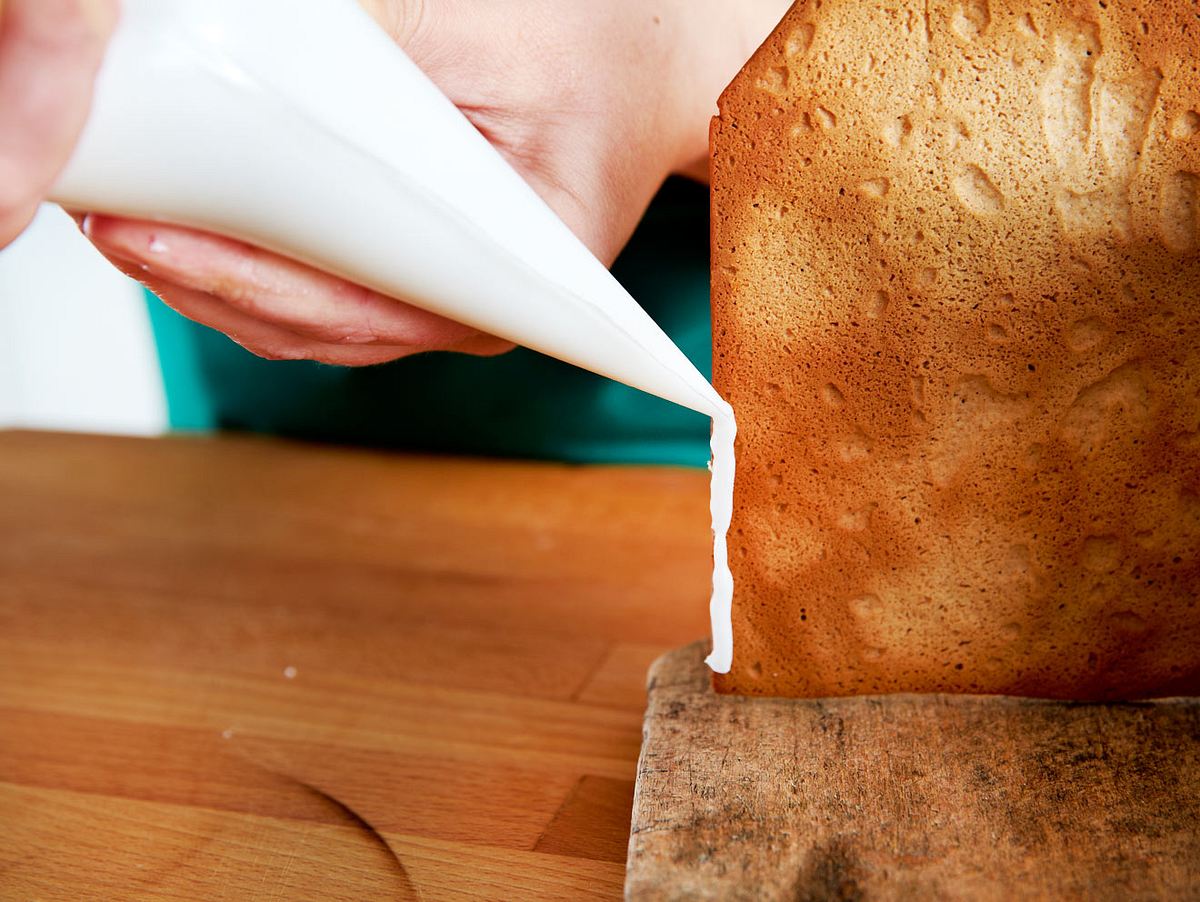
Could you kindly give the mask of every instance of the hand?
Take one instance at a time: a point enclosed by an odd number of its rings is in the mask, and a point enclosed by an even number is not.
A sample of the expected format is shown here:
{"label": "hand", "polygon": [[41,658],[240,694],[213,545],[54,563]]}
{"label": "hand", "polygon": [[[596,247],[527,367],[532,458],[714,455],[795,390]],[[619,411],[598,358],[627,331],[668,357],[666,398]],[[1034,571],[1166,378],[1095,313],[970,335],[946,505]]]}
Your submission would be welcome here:
{"label": "hand", "polygon": [[[789,5],[783,0],[524,0],[360,0],[367,9],[605,264],[613,261],[663,180],[672,172],[706,171],[708,123],[717,95]],[[258,355],[274,359],[309,359],[349,366],[380,363],[424,350],[448,349],[486,355],[508,349],[507,343],[307,267],[235,241],[161,225],[94,216],[84,220],[84,232],[117,265],[186,316],[219,329]]]}
{"label": "hand", "polygon": [[31,221],[41,200],[67,162],[86,121],[90,107],[93,82],[116,19],[116,0],[0,0],[0,249],[8,245]]}

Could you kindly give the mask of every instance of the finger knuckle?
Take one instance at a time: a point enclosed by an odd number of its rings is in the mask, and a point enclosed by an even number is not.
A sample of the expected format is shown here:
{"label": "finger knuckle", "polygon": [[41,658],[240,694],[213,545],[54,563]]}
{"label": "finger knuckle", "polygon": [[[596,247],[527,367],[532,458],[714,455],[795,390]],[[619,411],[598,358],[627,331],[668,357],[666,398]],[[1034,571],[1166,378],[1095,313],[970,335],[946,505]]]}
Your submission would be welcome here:
{"label": "finger knuckle", "polygon": [[409,47],[419,35],[423,33],[428,17],[427,0],[405,0],[399,3],[392,3],[378,9],[384,28],[401,47]]}
{"label": "finger knuckle", "polygon": [[216,276],[208,287],[209,291],[234,308],[253,316],[260,316],[263,312],[265,305],[260,298],[260,289],[251,281],[238,274]]}
{"label": "finger knuckle", "polygon": [[334,306],[324,319],[316,318],[305,324],[305,331],[324,343],[361,346],[379,343],[382,339],[373,314],[373,305],[379,301],[374,292],[360,285],[347,282],[339,282],[331,289],[330,298]]}
{"label": "finger knuckle", "polygon": [[308,361],[314,359],[314,355],[310,349],[300,344],[288,344],[266,345],[250,343],[242,343],[242,346],[256,356],[270,362],[291,362]]}
{"label": "finger knuckle", "polygon": [[353,321],[339,321],[337,322],[318,322],[306,323],[303,328],[304,333],[323,343],[337,345],[361,346],[373,344],[378,341],[378,336],[369,324]]}

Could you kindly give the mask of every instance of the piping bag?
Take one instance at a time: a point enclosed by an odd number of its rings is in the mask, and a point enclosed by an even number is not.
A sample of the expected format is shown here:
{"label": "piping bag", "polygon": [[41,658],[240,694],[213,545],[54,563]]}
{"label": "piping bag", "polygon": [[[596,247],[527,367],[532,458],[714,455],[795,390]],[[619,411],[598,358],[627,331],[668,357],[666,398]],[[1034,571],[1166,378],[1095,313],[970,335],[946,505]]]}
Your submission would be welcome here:
{"label": "piping bag", "polygon": [[72,209],[173,223],[238,238],[713,417],[714,649],[708,664],[721,673],[729,669],[732,653],[729,606],[732,590],[725,541],[732,505],[734,424],[731,409],[696,368],[525,181],[356,2],[347,0],[122,0],[122,16],[97,81],[93,109],[75,153],[51,193],[52,199]]}

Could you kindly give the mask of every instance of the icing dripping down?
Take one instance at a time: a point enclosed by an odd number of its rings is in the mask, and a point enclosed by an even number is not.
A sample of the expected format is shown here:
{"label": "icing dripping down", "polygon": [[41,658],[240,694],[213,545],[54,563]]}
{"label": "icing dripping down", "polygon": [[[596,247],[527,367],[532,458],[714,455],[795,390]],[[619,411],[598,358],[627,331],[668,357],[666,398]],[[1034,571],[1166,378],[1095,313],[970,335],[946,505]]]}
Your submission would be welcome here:
{"label": "icing dripping down", "polygon": [[710,608],[713,649],[705,661],[715,673],[728,673],[732,665],[733,643],[731,614],[732,610],[733,579],[728,560],[728,543],[727,536],[732,517],[735,465],[734,441],[736,434],[736,424],[732,409],[724,401],[712,412],[713,424],[711,443],[712,458],[710,492],[710,508],[714,541],[713,560],[713,585]]}

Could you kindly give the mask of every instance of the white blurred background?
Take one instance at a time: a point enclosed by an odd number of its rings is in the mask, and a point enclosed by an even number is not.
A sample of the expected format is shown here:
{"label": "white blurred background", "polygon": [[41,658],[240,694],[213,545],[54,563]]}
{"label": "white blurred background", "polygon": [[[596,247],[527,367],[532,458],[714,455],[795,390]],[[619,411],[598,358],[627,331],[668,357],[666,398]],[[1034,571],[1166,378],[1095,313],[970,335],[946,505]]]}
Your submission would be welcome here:
{"label": "white blurred background", "polygon": [[58,208],[46,204],[31,227],[16,242],[0,252],[0,428],[27,428],[146,435],[162,434],[167,424],[165,397],[145,303],[140,287],[116,271],[84,240],[69,217]]}

